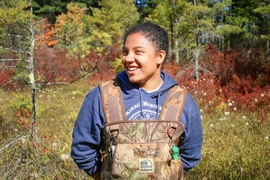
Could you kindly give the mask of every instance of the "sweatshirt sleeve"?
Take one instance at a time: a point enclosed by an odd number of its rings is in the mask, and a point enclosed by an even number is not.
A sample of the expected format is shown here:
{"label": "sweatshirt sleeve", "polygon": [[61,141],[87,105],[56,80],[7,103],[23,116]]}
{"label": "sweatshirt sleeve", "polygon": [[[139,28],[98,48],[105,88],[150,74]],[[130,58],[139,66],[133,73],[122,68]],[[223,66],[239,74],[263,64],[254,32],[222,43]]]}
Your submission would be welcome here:
{"label": "sweatshirt sleeve", "polygon": [[88,93],[82,105],[75,123],[72,135],[73,138],[71,148],[71,155],[75,162],[79,168],[84,170],[87,174],[92,175],[99,171],[101,167],[101,155],[99,151],[101,142],[101,130],[105,123],[100,94],[99,87],[95,87],[90,93]]}
{"label": "sweatshirt sleeve", "polygon": [[198,164],[201,159],[201,152],[203,141],[203,136],[202,125],[201,121],[200,112],[196,103],[192,96],[188,93],[187,97],[182,116],[180,121],[184,124],[185,128],[185,130],[181,137],[179,149],[180,151],[180,157],[183,163],[184,172],[188,172],[191,169]]}

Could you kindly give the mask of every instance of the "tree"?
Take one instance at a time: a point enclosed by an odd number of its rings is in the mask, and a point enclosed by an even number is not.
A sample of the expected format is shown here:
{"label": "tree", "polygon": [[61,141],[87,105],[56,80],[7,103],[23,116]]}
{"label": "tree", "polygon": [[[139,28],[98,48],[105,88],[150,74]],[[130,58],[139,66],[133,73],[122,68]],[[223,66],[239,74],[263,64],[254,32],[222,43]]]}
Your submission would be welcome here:
{"label": "tree", "polygon": [[10,68],[15,68],[14,70],[18,72],[12,81],[21,80],[27,82],[28,77],[25,72],[27,70],[29,63],[28,59],[31,54],[29,50],[31,43],[31,38],[30,34],[31,34],[29,23],[29,19],[32,18],[32,14],[29,10],[29,4],[22,0],[18,1],[13,0],[11,1],[2,1],[1,6],[0,13],[0,17],[1,21],[0,22],[2,33],[1,43],[0,48],[2,53],[1,58],[2,64],[1,69]]}
{"label": "tree", "polygon": [[228,51],[230,48],[230,38],[229,38],[231,34],[239,34],[243,32],[242,28],[237,25],[237,23],[233,23],[229,20],[238,21],[239,23],[239,19],[235,18],[236,19],[232,18],[231,12],[232,2],[231,0],[226,0],[222,1],[219,1],[215,3],[213,3],[212,9],[213,17],[213,21],[215,25],[216,31],[216,33],[220,35],[222,37],[218,39],[219,49],[223,49],[224,47],[224,41],[225,39],[228,41],[227,46]]}
{"label": "tree", "polygon": [[190,62],[193,62],[195,65],[195,76],[198,81],[198,76],[199,66],[198,62],[201,52],[201,51],[206,43],[211,43],[211,37],[216,36],[212,22],[210,8],[208,8],[206,2],[205,4],[199,3],[198,5],[195,0],[193,3],[182,0],[166,0],[168,1],[163,1],[158,4],[152,15],[148,16],[152,21],[159,24],[163,27],[168,31],[170,35],[171,47],[171,52],[174,52],[173,58],[177,64],[180,64],[180,59],[189,59],[191,56]]}
{"label": "tree", "polygon": [[[88,71],[81,72],[81,78],[91,73],[96,70],[98,65],[106,55],[108,52],[106,51],[108,47],[112,44],[111,36],[105,32],[101,32],[97,29],[87,29],[87,19],[91,15],[86,15],[85,11],[90,10],[86,8],[80,8],[77,4],[71,3],[66,5],[68,10],[67,14],[62,13],[57,19],[55,26],[57,35],[58,35],[60,44],[66,49],[68,50],[69,57],[68,58],[72,61],[76,61],[73,59],[86,59],[87,63],[81,65]],[[96,54],[90,58],[87,57],[93,52]]]}
{"label": "tree", "polygon": [[67,11],[66,8],[66,4],[70,2],[69,0],[60,0],[62,1],[56,0],[45,1],[43,0],[33,0],[32,4],[33,8],[33,13],[35,13],[37,19],[48,19],[49,22],[54,23],[56,19],[56,17],[62,13]]}
{"label": "tree", "polygon": [[[269,33],[269,10],[267,13],[267,4],[270,2],[266,0],[252,0],[248,1],[242,0],[235,1],[231,0],[224,0],[222,1],[217,1],[214,3],[212,3],[213,14],[215,18],[215,25],[217,34],[221,35],[223,40],[219,42],[219,48],[223,50],[230,50],[230,48],[234,48],[243,47],[242,50],[247,51],[250,53],[244,53],[247,59],[254,59],[256,50],[258,47],[262,48],[266,47],[268,42],[265,38]],[[268,52],[267,47],[266,52]],[[262,55],[267,56],[268,55]]]}
{"label": "tree", "polygon": [[[15,80],[19,78],[24,80],[29,86],[31,90],[32,105],[32,109],[31,113],[32,115],[31,130],[30,136],[35,146],[38,142],[36,123],[37,122],[36,115],[36,90],[37,90],[34,72],[34,58],[35,36],[34,24],[32,10],[32,1],[27,2],[23,0],[16,1],[14,0],[11,1],[5,1],[0,4],[0,21],[2,29],[5,32],[2,39],[0,48],[4,51],[1,55],[1,61],[4,62],[1,68],[15,68],[18,72],[15,77]],[[8,64],[5,63],[8,62]]]}
{"label": "tree", "polygon": [[57,20],[55,24],[55,30],[60,40],[60,44],[64,46],[64,47],[68,47],[72,45],[76,39],[83,35],[85,26],[84,21],[83,23],[84,12],[88,9],[86,8],[81,8],[76,5],[72,3],[66,5],[68,10],[67,14],[63,13],[57,17]]}
{"label": "tree", "polygon": [[140,20],[142,21],[146,18],[151,14],[153,14],[154,9],[156,8],[159,0],[135,0],[135,4],[137,8],[140,15]]}
{"label": "tree", "polygon": [[165,1],[161,1],[153,12],[154,13],[149,15],[148,19],[152,20],[153,22],[158,24],[162,27],[168,31],[170,38],[170,48],[174,54],[175,60],[178,65],[180,62],[179,53],[181,50],[181,45],[183,44],[178,44],[182,42],[184,43],[184,40],[180,38],[185,38],[184,33],[183,35],[184,30],[186,36],[187,31],[191,28],[187,22],[186,24],[186,17],[185,17],[188,7],[192,5],[184,0],[167,0]]}
{"label": "tree", "polygon": [[75,4],[81,8],[89,8],[90,6],[94,7],[98,7],[98,0],[54,0],[47,1],[45,0],[33,0],[33,12],[36,16],[36,18],[41,19],[48,19],[49,22],[54,24],[57,18],[60,14],[65,13],[68,11],[67,6],[67,4],[71,3]]}
{"label": "tree", "polygon": [[[197,4],[196,0],[194,0],[194,11],[190,11],[193,12],[195,12],[194,17],[195,15],[195,20],[196,28],[194,32],[195,32],[195,37],[196,45],[195,49],[192,50],[195,61],[195,78],[198,82],[199,78],[199,70],[203,68],[199,67],[199,58],[201,53],[202,47],[201,45],[204,43],[211,43],[207,41],[209,41],[209,37],[214,37],[215,35],[213,27],[211,20],[211,18],[209,18],[209,8],[202,4]],[[201,17],[203,18],[198,18]]]}
{"label": "tree", "polygon": [[118,1],[110,0],[100,0],[99,3],[100,9],[91,7],[92,8],[90,8],[92,12],[92,16],[87,16],[86,18],[86,22],[88,29],[88,31],[93,29],[97,29],[101,32],[105,32],[108,33],[113,36],[112,37],[113,42],[117,42],[120,36],[121,38],[126,29],[132,25],[137,23],[139,19],[139,13],[138,13],[135,5],[133,0],[122,0]]}
{"label": "tree", "polygon": [[257,8],[252,11],[257,14],[260,15],[260,19],[259,23],[261,26],[261,28],[259,30],[259,35],[261,40],[265,40],[266,42],[266,58],[269,62],[270,58],[270,15],[270,7],[269,3],[267,6],[267,2],[263,2],[259,3]]}
{"label": "tree", "polygon": [[[139,20],[139,13],[138,13],[133,0],[123,0],[119,1],[109,0],[103,0],[99,2],[99,8],[90,7],[92,15],[84,14],[83,20],[85,27],[84,31],[82,35],[77,37],[73,42],[73,44],[70,48],[71,54],[76,55],[80,55],[81,59],[87,57],[91,52],[95,52],[97,55],[97,59],[90,59],[95,62],[96,66],[101,61],[109,60],[108,64],[109,63],[115,60],[120,61],[120,59],[116,58],[122,50],[121,51],[120,45],[122,41],[121,38],[124,34],[125,30],[134,24]],[[108,60],[107,56],[112,53],[115,54],[114,57],[110,56]],[[127,15],[131,14],[132,16]]]}

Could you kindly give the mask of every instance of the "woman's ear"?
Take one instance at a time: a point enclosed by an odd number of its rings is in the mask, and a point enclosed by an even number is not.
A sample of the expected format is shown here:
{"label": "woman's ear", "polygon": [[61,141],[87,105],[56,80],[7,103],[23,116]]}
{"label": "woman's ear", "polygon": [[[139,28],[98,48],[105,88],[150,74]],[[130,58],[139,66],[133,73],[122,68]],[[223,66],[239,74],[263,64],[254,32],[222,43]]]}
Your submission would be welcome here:
{"label": "woman's ear", "polygon": [[166,53],[164,50],[160,50],[157,54],[157,64],[159,64],[159,65],[163,63],[164,59],[165,59]]}

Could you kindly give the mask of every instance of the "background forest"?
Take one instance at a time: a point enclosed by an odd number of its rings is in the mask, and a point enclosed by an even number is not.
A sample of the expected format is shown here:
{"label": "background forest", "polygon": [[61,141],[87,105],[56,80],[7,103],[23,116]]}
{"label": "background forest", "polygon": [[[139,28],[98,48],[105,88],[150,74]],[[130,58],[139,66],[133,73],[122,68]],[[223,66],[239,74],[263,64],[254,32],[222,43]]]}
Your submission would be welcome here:
{"label": "background forest", "polygon": [[99,83],[112,78],[121,71],[122,37],[126,29],[139,22],[148,20],[158,24],[168,31],[170,39],[170,53],[164,69],[194,96],[200,108],[204,131],[203,158],[199,165],[186,175],[186,179],[253,179],[270,179],[270,118],[270,0],[104,0],[0,0],[0,7],[0,137],[0,179],[88,179],[84,172],[77,168],[70,156],[71,133],[78,112],[86,93]]}

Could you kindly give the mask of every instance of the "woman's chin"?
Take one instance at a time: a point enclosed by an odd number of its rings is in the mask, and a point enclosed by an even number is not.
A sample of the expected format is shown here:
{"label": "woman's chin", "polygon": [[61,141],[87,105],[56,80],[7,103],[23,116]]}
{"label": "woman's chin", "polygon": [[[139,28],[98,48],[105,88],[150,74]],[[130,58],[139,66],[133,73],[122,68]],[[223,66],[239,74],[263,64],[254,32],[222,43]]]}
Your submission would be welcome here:
{"label": "woman's chin", "polygon": [[135,77],[129,77],[129,81],[132,83],[136,83],[136,84],[140,83],[139,79]]}

